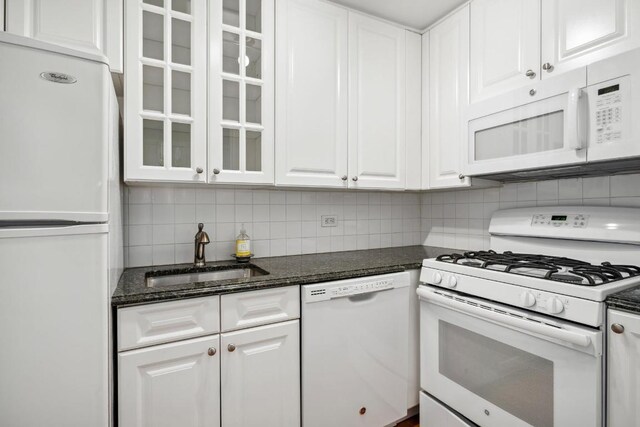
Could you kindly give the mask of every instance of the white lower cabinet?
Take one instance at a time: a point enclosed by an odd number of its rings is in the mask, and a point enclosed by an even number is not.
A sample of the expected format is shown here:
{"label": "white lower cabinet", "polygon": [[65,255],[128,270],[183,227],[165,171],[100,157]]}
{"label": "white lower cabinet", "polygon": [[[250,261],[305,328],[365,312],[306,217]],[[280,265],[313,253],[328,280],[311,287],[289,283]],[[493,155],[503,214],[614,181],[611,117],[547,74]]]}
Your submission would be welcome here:
{"label": "white lower cabinet", "polygon": [[220,404],[219,335],[205,337],[172,343],[121,353],[118,357],[118,398],[119,426],[187,427],[220,426]]}
{"label": "white lower cabinet", "polygon": [[640,426],[640,408],[638,404],[640,396],[640,315],[614,310],[608,310],[608,347],[607,376],[608,380],[607,389],[607,426],[612,427],[623,427]]}
{"label": "white lower cabinet", "polygon": [[222,426],[227,427],[245,427],[250,426],[273,427],[292,427],[300,425],[300,371],[299,320],[285,322],[222,334],[221,342],[222,346],[221,365],[222,379]]}
{"label": "white lower cabinet", "polygon": [[[202,426],[215,427],[300,427],[300,365],[299,286],[279,288],[225,295],[221,298],[215,296],[122,308],[118,310],[118,380],[117,415],[119,427],[198,427]],[[233,319],[245,319],[252,327],[236,330],[242,323]],[[175,342],[158,344],[158,339],[171,339]],[[264,316],[256,317],[261,306]],[[158,335],[164,325],[167,333]],[[141,344],[148,347],[130,349]],[[194,334],[206,335],[192,339]]]}

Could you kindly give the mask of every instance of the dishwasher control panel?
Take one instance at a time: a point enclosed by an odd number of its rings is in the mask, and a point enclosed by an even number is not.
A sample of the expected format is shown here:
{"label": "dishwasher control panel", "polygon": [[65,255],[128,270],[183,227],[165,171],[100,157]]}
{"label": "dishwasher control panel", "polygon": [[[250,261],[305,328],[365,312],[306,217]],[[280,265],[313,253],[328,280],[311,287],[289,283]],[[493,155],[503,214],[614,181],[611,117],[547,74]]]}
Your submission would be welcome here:
{"label": "dishwasher control panel", "polygon": [[400,287],[408,286],[408,273],[394,273],[390,274],[332,282],[304,286],[303,299],[306,302],[313,302],[377,292]]}

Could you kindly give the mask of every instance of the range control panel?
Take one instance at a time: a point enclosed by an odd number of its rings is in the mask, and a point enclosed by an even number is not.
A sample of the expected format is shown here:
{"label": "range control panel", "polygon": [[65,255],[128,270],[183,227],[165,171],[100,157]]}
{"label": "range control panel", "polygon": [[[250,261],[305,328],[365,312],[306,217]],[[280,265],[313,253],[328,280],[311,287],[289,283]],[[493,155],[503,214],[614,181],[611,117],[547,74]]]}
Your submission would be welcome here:
{"label": "range control panel", "polygon": [[581,214],[535,214],[532,216],[531,225],[534,227],[557,227],[566,228],[570,227],[575,228],[586,228],[588,225],[589,215]]}
{"label": "range control panel", "polygon": [[381,279],[383,280],[354,284],[350,284],[329,289],[328,293],[330,297],[337,297],[348,296],[389,289],[394,288],[394,281],[391,279]]}

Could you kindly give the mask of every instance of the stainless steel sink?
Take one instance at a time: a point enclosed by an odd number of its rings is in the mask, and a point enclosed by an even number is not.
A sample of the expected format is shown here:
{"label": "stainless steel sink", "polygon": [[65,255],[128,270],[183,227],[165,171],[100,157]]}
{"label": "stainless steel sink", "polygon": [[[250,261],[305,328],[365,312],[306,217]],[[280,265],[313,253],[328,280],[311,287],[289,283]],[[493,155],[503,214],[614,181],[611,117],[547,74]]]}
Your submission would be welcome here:
{"label": "stainless steel sink", "polygon": [[252,265],[241,265],[243,266],[223,267],[218,269],[194,272],[190,271],[184,273],[180,273],[168,275],[156,274],[150,275],[146,277],[146,287],[163,287],[202,282],[212,282],[233,279],[247,279],[253,277],[270,274],[264,270]]}

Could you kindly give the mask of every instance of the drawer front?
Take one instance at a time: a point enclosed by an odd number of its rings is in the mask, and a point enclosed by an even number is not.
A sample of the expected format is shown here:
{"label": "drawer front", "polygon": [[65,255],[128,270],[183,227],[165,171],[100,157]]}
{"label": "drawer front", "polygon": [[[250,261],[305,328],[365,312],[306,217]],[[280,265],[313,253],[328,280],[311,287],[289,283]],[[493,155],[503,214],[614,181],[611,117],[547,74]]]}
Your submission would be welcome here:
{"label": "drawer front", "polygon": [[120,351],[210,334],[219,332],[220,328],[219,317],[219,296],[191,299],[124,308],[118,310],[118,351]]}
{"label": "drawer front", "polygon": [[286,287],[226,295],[222,295],[221,306],[222,331],[227,331],[299,318],[300,314],[300,306],[299,285]]}

